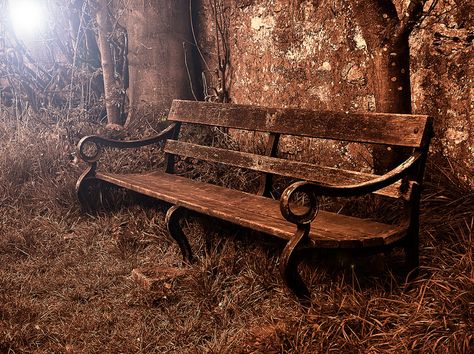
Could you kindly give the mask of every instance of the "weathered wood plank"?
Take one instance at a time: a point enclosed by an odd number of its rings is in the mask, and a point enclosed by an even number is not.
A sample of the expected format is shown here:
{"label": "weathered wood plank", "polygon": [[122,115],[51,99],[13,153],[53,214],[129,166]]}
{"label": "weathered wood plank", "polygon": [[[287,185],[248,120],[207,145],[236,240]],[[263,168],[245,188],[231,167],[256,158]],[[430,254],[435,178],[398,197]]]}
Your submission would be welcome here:
{"label": "weathered wood plank", "polygon": [[[98,173],[97,178],[122,187],[180,206],[214,217],[275,236],[286,239],[293,237],[296,227],[281,216],[279,209],[279,201],[222,187],[196,181],[181,177],[160,172],[148,174],[137,174],[121,175],[105,173]],[[321,211],[312,224],[310,237],[315,247],[327,248],[380,246],[395,242],[403,236],[406,228]]]}
{"label": "weathered wood plank", "polygon": [[350,113],[287,108],[283,109],[241,105],[190,101],[174,100],[168,118],[169,120],[190,123],[219,126],[242,129],[338,140],[412,147],[420,147],[423,141],[425,129],[429,120],[429,116],[421,115],[391,114],[385,113]]}
{"label": "weathered wood plank", "polygon": [[[335,185],[350,185],[369,181],[380,176],[370,174],[316,165],[308,163],[289,160],[230,150],[220,148],[210,147],[174,140],[167,140],[164,147],[164,151],[168,153],[194,158],[211,162],[220,163],[253,170],[320,183]],[[400,181],[382,189],[376,192],[377,194],[394,198],[398,198],[402,196],[400,189]]]}

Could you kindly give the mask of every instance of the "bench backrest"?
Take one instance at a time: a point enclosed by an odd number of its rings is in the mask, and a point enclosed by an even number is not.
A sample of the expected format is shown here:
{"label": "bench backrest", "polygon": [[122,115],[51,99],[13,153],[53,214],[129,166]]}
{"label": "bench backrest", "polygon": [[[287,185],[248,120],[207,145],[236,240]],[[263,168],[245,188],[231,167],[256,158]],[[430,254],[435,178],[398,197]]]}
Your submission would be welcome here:
{"label": "bench backrest", "polygon": [[[275,157],[280,134],[364,143],[391,145],[426,150],[431,136],[431,118],[424,115],[390,114],[382,113],[350,113],[287,108],[283,109],[241,105],[174,100],[168,117],[170,121],[231,128],[271,133],[266,155],[261,155],[199,145],[176,140],[168,140],[165,145],[165,153],[172,155],[178,155],[260,171],[266,173],[331,184],[351,184],[363,182],[373,179],[375,175],[321,166],[309,163],[294,161]],[[399,183],[380,190],[379,194],[396,198],[400,196]]]}

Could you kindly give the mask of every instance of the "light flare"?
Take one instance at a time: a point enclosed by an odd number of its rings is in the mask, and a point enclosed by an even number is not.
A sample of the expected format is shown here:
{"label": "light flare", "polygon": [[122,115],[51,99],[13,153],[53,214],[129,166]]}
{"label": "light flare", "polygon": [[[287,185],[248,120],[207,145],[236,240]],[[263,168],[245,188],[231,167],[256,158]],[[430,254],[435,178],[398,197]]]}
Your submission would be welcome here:
{"label": "light flare", "polygon": [[26,36],[30,37],[38,34],[45,28],[47,20],[47,13],[43,2],[38,0],[9,0],[9,13],[13,28],[17,36],[22,37]]}

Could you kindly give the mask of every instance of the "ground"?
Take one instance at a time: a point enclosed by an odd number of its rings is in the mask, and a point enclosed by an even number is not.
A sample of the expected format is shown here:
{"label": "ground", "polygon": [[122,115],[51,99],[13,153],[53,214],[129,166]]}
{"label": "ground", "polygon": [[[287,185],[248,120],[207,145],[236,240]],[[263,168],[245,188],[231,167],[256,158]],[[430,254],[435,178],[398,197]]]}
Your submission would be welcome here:
{"label": "ground", "polygon": [[[190,266],[183,265],[178,248],[168,237],[164,224],[165,205],[150,203],[135,205],[125,202],[116,207],[93,214],[83,213],[74,194],[74,183],[85,166],[74,157],[74,146],[80,136],[100,130],[90,122],[62,121],[51,123],[30,118],[22,120],[4,114],[0,126],[0,340],[0,352],[11,353],[60,353],[239,352],[427,352],[468,353],[474,350],[474,269],[473,264],[474,196],[468,188],[454,178],[446,163],[431,156],[423,195],[421,232],[421,275],[410,284],[381,256],[372,260],[320,255],[304,264],[304,273],[310,284],[312,295],[311,306],[302,307],[285,288],[278,274],[278,256],[282,248],[280,242],[228,225],[194,215],[187,216],[184,226],[197,256],[197,262]],[[148,267],[185,269],[184,274],[170,278],[147,291],[132,280],[132,269]],[[119,157],[117,153],[105,154],[115,165],[122,164],[131,169],[148,167],[151,155],[154,165],[163,162],[158,152],[147,152]]]}

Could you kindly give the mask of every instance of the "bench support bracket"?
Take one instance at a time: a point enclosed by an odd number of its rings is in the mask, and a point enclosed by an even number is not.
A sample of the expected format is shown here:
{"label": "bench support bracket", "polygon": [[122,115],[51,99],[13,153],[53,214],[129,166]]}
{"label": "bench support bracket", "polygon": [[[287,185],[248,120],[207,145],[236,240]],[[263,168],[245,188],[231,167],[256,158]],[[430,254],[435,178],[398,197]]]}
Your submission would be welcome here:
{"label": "bench support bracket", "polygon": [[182,253],[184,262],[192,263],[193,259],[193,254],[189,242],[187,238],[183,232],[179,222],[180,219],[184,210],[184,208],[174,205],[166,212],[165,222],[170,235],[177,243]]}
{"label": "bench support bracket", "polygon": [[95,178],[96,163],[94,162],[82,173],[78,180],[76,184],[76,193],[79,201],[83,209],[89,212],[95,209],[96,205],[93,205],[95,201],[92,201],[89,191],[90,183]]}
{"label": "bench support bracket", "polygon": [[410,213],[410,223],[407,231],[407,235],[405,239],[404,249],[406,260],[406,266],[408,275],[407,278],[409,279],[413,279],[417,277],[419,269],[419,216],[420,204],[421,192],[420,187],[418,183],[413,185],[412,199],[412,203]]}
{"label": "bench support bracket", "polygon": [[310,224],[305,225],[299,225],[293,238],[288,242],[283,251],[280,260],[280,273],[288,288],[292,291],[301,299],[309,299],[310,295],[309,291],[297,270],[299,262],[301,261],[301,257],[296,257],[295,253],[297,253],[299,246],[305,244],[308,239]]}

